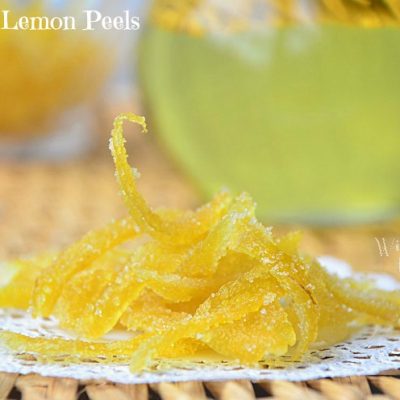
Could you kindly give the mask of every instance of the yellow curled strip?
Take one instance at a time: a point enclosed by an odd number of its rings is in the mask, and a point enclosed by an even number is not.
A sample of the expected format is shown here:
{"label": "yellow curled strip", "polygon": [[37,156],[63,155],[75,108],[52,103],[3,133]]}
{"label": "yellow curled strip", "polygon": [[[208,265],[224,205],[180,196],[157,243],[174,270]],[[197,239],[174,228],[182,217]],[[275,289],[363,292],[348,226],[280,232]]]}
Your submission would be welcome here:
{"label": "yellow curled strip", "polygon": [[125,139],[123,135],[123,125],[124,121],[129,121],[137,123],[143,128],[143,132],[147,132],[147,126],[144,118],[131,113],[123,113],[115,119],[110,141],[110,149],[113,156],[116,171],[116,175],[124,201],[131,216],[144,232],[148,233],[156,238],[178,245],[187,243],[192,241],[203,234],[207,230],[209,223],[215,222],[215,218],[223,214],[226,207],[231,201],[229,194],[225,192],[220,193],[213,202],[199,210],[197,214],[188,216],[184,214],[183,218],[179,218],[179,213],[174,213],[178,218],[173,219],[167,218],[163,218],[152,210],[148,205],[137,189],[136,180],[138,174],[130,166],[127,159],[128,158],[125,146]]}
{"label": "yellow curled strip", "polygon": [[[14,307],[32,311],[34,316],[55,316],[62,327],[75,333],[78,339],[74,340],[29,337],[0,329],[0,341],[18,353],[27,353],[47,362],[67,361],[76,362],[92,358],[105,362],[130,361],[132,371],[141,371],[167,359],[184,360],[193,357],[204,360],[237,361],[247,366],[261,362],[275,365],[283,355],[286,360],[299,360],[315,342],[328,345],[344,339],[365,324],[377,323],[392,326],[400,326],[400,291],[382,292],[369,283],[330,276],[314,259],[299,254],[299,234],[295,232],[276,239],[269,229],[256,219],[256,205],[248,193],[235,196],[225,191],[220,192],[210,202],[196,210],[152,209],[138,191],[136,183],[137,175],[129,165],[123,132],[123,121],[136,122],[146,131],[145,118],[129,113],[116,117],[110,143],[118,182],[129,216],[92,232],[56,255],[9,263],[7,271],[0,269],[0,307]],[[105,335],[115,329],[122,330],[132,336],[129,340],[105,340]]]}

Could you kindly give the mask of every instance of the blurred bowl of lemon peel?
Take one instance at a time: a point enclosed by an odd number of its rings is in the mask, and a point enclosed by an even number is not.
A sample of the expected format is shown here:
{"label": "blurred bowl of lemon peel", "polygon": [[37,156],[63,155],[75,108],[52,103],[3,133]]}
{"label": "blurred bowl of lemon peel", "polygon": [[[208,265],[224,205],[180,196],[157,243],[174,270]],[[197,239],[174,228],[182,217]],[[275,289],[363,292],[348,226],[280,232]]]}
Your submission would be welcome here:
{"label": "blurred bowl of lemon peel", "polygon": [[[116,64],[116,44],[111,31],[105,34],[98,31],[68,30],[0,30],[0,157],[37,158],[63,159],[80,154],[89,148],[91,141],[89,133],[93,124],[94,106],[106,81]],[[42,0],[20,1],[0,0],[0,10],[8,10],[13,21],[22,16],[33,17],[44,16],[80,15],[90,1],[50,1]],[[112,6],[103,1],[96,3],[97,10]]]}

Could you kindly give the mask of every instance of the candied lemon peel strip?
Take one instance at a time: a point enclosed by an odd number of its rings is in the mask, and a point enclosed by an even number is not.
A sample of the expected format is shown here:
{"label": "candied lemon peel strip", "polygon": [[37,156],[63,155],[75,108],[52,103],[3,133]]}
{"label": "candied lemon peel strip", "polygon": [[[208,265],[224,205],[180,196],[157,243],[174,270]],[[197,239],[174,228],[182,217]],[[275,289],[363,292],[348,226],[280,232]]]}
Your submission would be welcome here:
{"label": "candied lemon peel strip", "polygon": [[[138,174],[128,163],[123,127],[125,121],[136,122],[146,131],[145,118],[126,112],[115,119],[110,141],[110,148],[115,165],[117,182],[130,215],[91,232],[58,254],[27,260],[18,260],[8,264],[8,278],[0,281],[0,307],[12,307],[31,311],[33,316],[56,317],[60,325],[76,335],[76,339],[36,338],[0,329],[0,341],[18,353],[25,353],[47,362],[63,360],[74,362],[94,358],[107,362],[130,361],[132,371],[140,371],[156,364],[165,365],[166,360],[182,361],[191,357],[200,357],[204,360],[236,361],[244,365],[257,365],[261,362],[273,365],[283,356],[288,360],[299,360],[315,342],[331,344],[344,339],[362,325],[374,323],[398,327],[400,319],[400,291],[387,292],[377,289],[368,281],[342,280],[327,273],[318,262],[299,253],[300,233],[296,231],[278,239],[255,216],[255,203],[246,192],[235,196],[223,190],[204,206],[194,211],[152,209],[139,192],[136,183]],[[115,329],[129,332],[133,337],[125,340],[105,340],[104,335]]]}

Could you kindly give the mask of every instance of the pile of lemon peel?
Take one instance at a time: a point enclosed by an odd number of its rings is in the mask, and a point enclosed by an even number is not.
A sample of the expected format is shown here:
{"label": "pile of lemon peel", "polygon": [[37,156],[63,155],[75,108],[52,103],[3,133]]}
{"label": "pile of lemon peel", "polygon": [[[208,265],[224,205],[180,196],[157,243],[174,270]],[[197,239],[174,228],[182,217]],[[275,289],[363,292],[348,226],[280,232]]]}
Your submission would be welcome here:
{"label": "pile of lemon peel", "polygon": [[[50,29],[44,30],[18,31],[10,29],[1,31],[0,40],[0,96],[5,99],[0,110],[0,135],[12,139],[25,136],[37,136],[45,134],[54,128],[54,122],[62,118],[64,112],[70,112],[73,108],[89,104],[93,101],[105,80],[112,70],[114,54],[110,53],[110,46],[104,45],[104,38],[93,36],[90,32],[55,30]],[[29,18],[46,15],[51,12],[51,2],[36,0],[25,2],[18,2],[11,0],[0,0],[0,10],[10,10],[9,25],[13,26],[20,17]],[[81,2],[73,0],[68,2],[69,10],[80,10]],[[59,8],[58,12],[68,12]]]}
{"label": "pile of lemon peel", "polygon": [[[294,233],[278,238],[255,218],[255,203],[246,192],[236,196],[224,191],[218,194],[208,203],[195,211],[150,208],[137,189],[137,173],[128,163],[123,132],[123,121],[137,122],[146,131],[145,118],[126,112],[115,119],[110,145],[115,164],[117,181],[130,216],[86,234],[83,238],[55,256],[47,255],[30,260],[9,262],[10,276],[0,287],[0,306],[30,310],[35,317],[56,317],[61,327],[73,332],[77,339],[30,337],[4,330],[0,331],[0,339],[10,348],[21,353],[32,354],[44,361],[56,361],[59,356],[68,354],[70,360],[77,361],[99,356],[105,362],[129,359],[132,371],[141,371],[165,360],[198,357],[204,359],[235,360],[244,365],[256,365],[261,362],[277,365],[282,355],[287,359],[298,360],[317,342],[327,345],[340,341],[365,324],[400,325],[400,291],[388,292],[376,289],[370,282],[339,278],[328,274],[314,259],[300,255],[298,248],[300,234]],[[104,341],[103,336],[114,329],[129,331],[132,335],[129,339]]]}

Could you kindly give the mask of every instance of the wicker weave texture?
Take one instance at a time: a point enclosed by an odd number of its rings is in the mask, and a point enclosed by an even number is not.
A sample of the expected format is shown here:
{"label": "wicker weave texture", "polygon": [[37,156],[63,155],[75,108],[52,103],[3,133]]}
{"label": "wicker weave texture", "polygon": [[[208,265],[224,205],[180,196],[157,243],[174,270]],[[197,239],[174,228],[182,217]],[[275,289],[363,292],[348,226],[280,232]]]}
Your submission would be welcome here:
{"label": "wicker weave texture", "polygon": [[25,376],[19,376],[8,374],[0,374],[0,400],[7,399],[46,400],[73,400],[77,399],[106,400],[204,400],[209,399],[232,400],[275,399],[286,400],[351,400],[374,399],[378,400],[400,399],[400,380],[396,376],[352,377],[330,380],[326,379],[297,383],[282,381],[261,382],[254,384],[248,381],[207,382],[165,383],[150,385],[116,385],[105,382],[81,382],[69,379],[47,378],[33,375]]}

